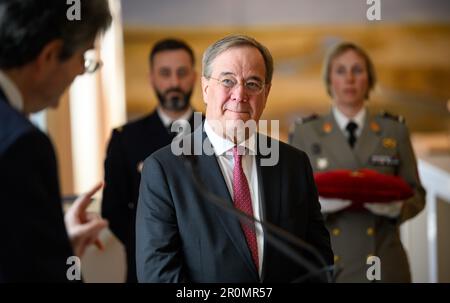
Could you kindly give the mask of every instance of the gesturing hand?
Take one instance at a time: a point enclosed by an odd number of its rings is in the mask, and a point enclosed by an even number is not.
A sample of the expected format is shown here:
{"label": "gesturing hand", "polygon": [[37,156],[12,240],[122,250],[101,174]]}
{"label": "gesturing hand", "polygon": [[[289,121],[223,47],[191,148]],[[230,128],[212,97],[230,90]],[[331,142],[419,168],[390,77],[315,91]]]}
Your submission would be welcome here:
{"label": "gesturing hand", "polygon": [[83,255],[86,248],[90,245],[95,243],[99,249],[103,249],[103,245],[98,238],[98,236],[102,229],[108,226],[107,220],[101,218],[99,214],[86,211],[92,199],[91,198],[95,193],[103,187],[103,183],[99,183],[88,192],[77,198],[73,204],[68,210],[65,215],[65,223],[68,235],[75,253],[79,258]]}

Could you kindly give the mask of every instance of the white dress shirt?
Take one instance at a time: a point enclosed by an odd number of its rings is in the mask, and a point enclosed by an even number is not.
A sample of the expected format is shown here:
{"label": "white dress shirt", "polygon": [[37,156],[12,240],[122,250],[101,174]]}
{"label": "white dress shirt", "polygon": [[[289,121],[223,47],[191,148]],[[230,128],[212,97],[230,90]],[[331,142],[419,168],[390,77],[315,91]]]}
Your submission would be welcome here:
{"label": "white dress shirt", "polygon": [[8,100],[8,101],[13,108],[20,112],[23,112],[23,99],[21,94],[19,90],[13,81],[4,73],[0,70],[0,88],[2,89]]}
{"label": "white dress shirt", "polygon": [[163,124],[166,128],[170,126],[170,124],[176,121],[184,120],[189,121],[193,113],[193,111],[191,107],[189,107],[183,115],[179,118],[175,120],[176,119],[173,119],[163,112],[159,106],[157,108],[157,112]]}
{"label": "white dress shirt", "polygon": [[[216,133],[212,128],[206,118],[204,125],[204,129],[212,145],[228,189],[232,198],[234,199],[233,188],[233,171],[234,165],[233,148],[236,144],[227,139],[224,138]],[[259,189],[259,185],[257,171],[256,160],[255,156],[257,151],[256,146],[256,142],[253,135],[251,138],[239,144],[239,146],[246,146],[246,154],[242,156],[242,167],[248,183],[251,197],[254,217],[259,220],[263,217]],[[260,277],[261,275],[263,255],[264,237],[262,228],[260,224],[256,224],[256,237],[258,250],[259,270]]]}
{"label": "white dress shirt", "polygon": [[352,118],[351,119],[344,115],[337,107],[333,106],[332,110],[333,114],[338,126],[347,138],[349,137],[349,133],[346,129],[347,125],[350,121],[352,121],[356,123],[358,127],[356,130],[355,134],[356,138],[358,138],[362,132],[367,111],[365,107],[364,107]]}

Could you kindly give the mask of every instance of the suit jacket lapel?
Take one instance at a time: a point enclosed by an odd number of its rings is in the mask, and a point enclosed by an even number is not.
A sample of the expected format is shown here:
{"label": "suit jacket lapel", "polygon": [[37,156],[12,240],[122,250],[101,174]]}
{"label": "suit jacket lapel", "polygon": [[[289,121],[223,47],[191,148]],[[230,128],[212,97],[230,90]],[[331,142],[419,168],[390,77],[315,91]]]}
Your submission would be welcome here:
{"label": "suit jacket lapel", "polygon": [[[206,155],[202,148],[202,154],[197,156],[197,161],[199,178],[205,186],[206,189],[217,197],[222,199],[226,204],[233,206],[233,202],[218,162],[215,155]],[[239,220],[235,215],[227,213],[226,211],[218,207],[214,207],[217,220],[221,223],[227,234],[247,265],[248,269],[255,275],[255,279],[260,279],[252,260]],[[194,131],[193,137],[195,138],[195,133],[202,132],[202,140],[199,142],[195,140],[192,140],[195,145],[207,140],[206,144],[210,144],[206,134],[203,132],[201,127],[200,127]]]}

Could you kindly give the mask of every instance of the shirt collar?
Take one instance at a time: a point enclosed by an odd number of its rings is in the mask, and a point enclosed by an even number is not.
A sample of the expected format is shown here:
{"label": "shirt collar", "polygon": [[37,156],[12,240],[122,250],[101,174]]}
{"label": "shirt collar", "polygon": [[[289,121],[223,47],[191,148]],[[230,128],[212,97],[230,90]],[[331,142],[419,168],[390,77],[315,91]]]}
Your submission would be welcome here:
{"label": "shirt collar", "polygon": [[[208,122],[208,119],[205,119],[204,126],[204,130],[208,137],[208,138],[212,145],[217,156],[223,155],[237,145],[229,140],[221,136],[214,131],[211,126]],[[255,155],[257,150],[256,149],[256,138],[255,134],[251,134],[250,138],[240,143],[239,146],[243,146],[249,150],[249,155]]]}
{"label": "shirt collar", "polygon": [[20,112],[23,112],[23,99],[21,94],[19,90],[15,84],[5,73],[0,70],[0,87],[3,91],[8,100],[8,101],[13,108]]}
{"label": "shirt collar", "polygon": [[193,111],[191,107],[189,107],[186,111],[181,117],[177,119],[173,119],[171,118],[161,110],[161,109],[158,105],[157,110],[157,112],[162,122],[165,127],[169,127],[175,120],[189,120],[193,113]]}
{"label": "shirt collar", "polygon": [[337,124],[342,131],[346,131],[346,127],[350,120],[354,122],[358,125],[358,131],[362,129],[363,127],[366,115],[367,110],[364,106],[352,119],[350,119],[346,116],[335,106],[333,106],[332,111]]}

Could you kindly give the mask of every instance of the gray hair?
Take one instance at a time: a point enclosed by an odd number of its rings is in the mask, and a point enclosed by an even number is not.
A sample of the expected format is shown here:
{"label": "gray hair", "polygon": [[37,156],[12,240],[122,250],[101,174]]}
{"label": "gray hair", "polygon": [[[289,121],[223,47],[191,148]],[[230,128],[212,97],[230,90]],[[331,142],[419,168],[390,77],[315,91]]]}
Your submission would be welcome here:
{"label": "gray hair", "polygon": [[331,82],[330,75],[331,71],[331,67],[333,60],[342,54],[350,50],[355,51],[358,55],[362,57],[365,63],[368,76],[368,90],[365,96],[368,100],[370,91],[375,87],[376,81],[376,75],[374,66],[370,58],[366,52],[362,48],[355,44],[348,42],[343,42],[334,46],[327,54],[324,61],[322,72],[322,77],[326,87],[328,95],[332,98]]}
{"label": "gray hair", "polygon": [[209,79],[212,73],[212,69],[211,65],[215,58],[222,53],[234,47],[244,46],[248,46],[256,48],[261,54],[264,60],[266,73],[265,78],[265,83],[270,84],[272,80],[273,72],[273,60],[272,56],[267,48],[253,38],[243,35],[229,35],[217,41],[211,45],[207,48],[203,55],[202,64],[202,73],[204,77]]}

